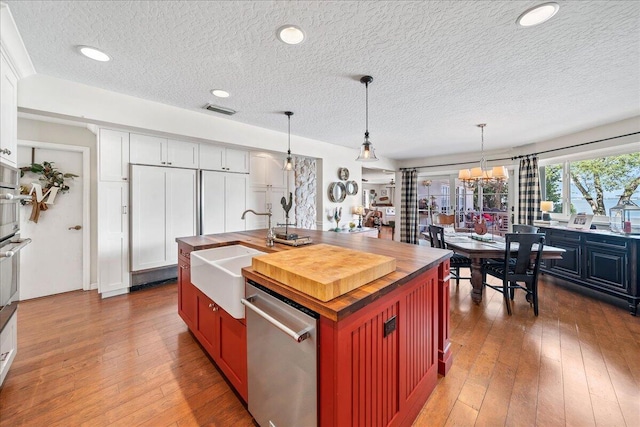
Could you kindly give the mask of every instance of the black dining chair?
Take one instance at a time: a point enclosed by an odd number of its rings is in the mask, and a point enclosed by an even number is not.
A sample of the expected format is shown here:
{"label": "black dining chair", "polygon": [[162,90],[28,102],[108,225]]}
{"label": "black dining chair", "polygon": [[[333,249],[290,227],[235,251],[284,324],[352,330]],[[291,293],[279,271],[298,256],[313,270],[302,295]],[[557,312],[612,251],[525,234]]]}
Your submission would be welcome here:
{"label": "black dining chair", "polygon": [[[454,253],[450,260],[450,268],[451,274],[456,280],[456,285],[459,285],[460,279],[469,279],[472,277],[460,277],[460,268],[471,268],[471,260],[467,257]],[[444,237],[444,227],[433,225],[429,225],[429,237],[431,246],[435,248],[446,249],[446,245]]]}
{"label": "black dining chair", "polygon": [[537,226],[530,225],[524,224],[514,224],[512,225],[513,233],[537,233],[539,229]]}
{"label": "black dining chair", "polygon": [[[513,233],[538,233],[539,228],[536,226],[524,224],[513,224],[512,227]],[[500,258],[492,258],[487,260],[484,262],[491,263],[496,263],[501,264],[503,260]],[[515,258],[510,258],[510,263],[515,263]]]}
{"label": "black dining chair", "polygon": [[[517,288],[525,291],[527,301],[533,306],[535,316],[538,316],[538,296],[537,287],[540,260],[545,240],[544,234],[522,233],[510,233],[505,235],[505,251],[502,263],[487,263],[483,265],[483,284],[503,294],[508,314],[512,315],[511,303],[514,299],[514,293]],[[486,275],[495,277],[503,281],[501,285],[493,285],[486,282]],[[517,256],[513,256],[513,251],[517,251]]]}

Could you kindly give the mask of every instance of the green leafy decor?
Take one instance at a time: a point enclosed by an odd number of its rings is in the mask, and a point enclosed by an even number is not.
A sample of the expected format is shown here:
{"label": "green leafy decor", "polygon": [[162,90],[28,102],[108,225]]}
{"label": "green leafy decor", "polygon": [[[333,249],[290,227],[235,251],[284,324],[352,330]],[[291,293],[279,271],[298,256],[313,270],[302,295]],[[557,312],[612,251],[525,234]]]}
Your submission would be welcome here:
{"label": "green leafy decor", "polygon": [[[54,167],[54,162],[45,162],[40,163],[33,163],[29,166],[20,168],[22,178],[27,171],[41,176],[38,178],[41,184],[44,195],[52,188],[58,188],[58,192],[64,193],[68,192],[70,188],[65,181],[79,176],[71,173],[64,173]],[[48,209],[47,203],[43,200],[38,203],[35,191],[32,195],[32,211],[30,220],[37,223],[41,212]],[[21,194],[29,194],[31,188],[25,186],[21,186]]]}
{"label": "green leafy decor", "polygon": [[41,175],[38,180],[41,181],[44,192],[53,187],[58,187],[60,192],[64,193],[69,190],[69,186],[65,183],[65,179],[72,179],[79,176],[71,173],[63,173],[54,166],[54,162],[47,162],[45,161],[41,163],[33,163],[29,166],[20,168],[21,172],[21,177],[23,177],[25,172],[30,172]]}

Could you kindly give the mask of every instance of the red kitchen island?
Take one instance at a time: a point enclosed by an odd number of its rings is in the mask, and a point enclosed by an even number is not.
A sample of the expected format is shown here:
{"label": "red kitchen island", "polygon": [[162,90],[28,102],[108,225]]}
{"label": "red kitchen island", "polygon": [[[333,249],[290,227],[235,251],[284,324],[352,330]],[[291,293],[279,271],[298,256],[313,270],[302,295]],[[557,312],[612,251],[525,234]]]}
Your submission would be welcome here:
{"label": "red kitchen island", "polygon": [[[317,369],[318,422],[319,426],[372,425],[402,426],[411,424],[436,385],[438,373],[445,376],[452,362],[449,340],[449,259],[452,253],[445,250],[353,235],[307,230],[299,230],[305,235],[309,235],[315,242],[396,258],[395,271],[326,302],[321,301],[254,271],[251,267],[243,268],[244,277],[319,314],[317,337]],[[189,328],[245,402],[252,397],[247,395],[247,350],[245,319],[234,319],[190,282],[190,252],[238,243],[267,253],[294,250],[298,248],[276,243],[275,247],[267,248],[265,242],[266,230],[251,231],[179,238],[178,312]],[[395,328],[385,331],[385,324],[395,316]],[[357,264],[357,258],[344,261]]]}

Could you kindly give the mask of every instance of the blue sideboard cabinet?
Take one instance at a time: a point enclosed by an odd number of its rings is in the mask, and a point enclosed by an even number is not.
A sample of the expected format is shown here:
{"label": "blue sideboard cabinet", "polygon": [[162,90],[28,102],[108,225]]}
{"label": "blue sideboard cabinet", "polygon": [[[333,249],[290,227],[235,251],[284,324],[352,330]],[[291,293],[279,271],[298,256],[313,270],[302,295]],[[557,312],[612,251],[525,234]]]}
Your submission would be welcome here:
{"label": "blue sideboard cabinet", "polygon": [[638,273],[640,265],[640,236],[633,235],[625,236],[601,230],[579,230],[560,227],[541,227],[539,232],[544,232],[546,236],[546,244],[562,248],[566,250],[562,260],[546,260],[542,268],[543,273],[591,290],[617,298],[626,300],[630,313],[635,316],[640,302],[640,277]]}

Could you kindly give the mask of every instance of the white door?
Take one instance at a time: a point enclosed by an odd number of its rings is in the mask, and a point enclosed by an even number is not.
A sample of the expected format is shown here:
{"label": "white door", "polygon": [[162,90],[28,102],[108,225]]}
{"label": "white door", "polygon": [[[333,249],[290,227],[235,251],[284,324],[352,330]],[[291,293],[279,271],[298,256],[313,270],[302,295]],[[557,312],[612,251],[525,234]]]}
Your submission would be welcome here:
{"label": "white door", "polygon": [[[268,208],[268,203],[269,191],[268,187],[264,185],[251,187],[248,193],[247,204],[247,209],[251,209],[257,212],[266,212]],[[267,216],[259,216],[251,214],[246,214],[246,230],[263,229],[267,228]],[[273,224],[275,227],[275,222]]]}
{"label": "white door", "polygon": [[201,232],[203,235],[210,234],[221,233],[225,232],[225,173],[208,171],[202,171],[201,180],[201,188],[202,196],[201,200],[202,206]]}
{"label": "white door", "polygon": [[151,166],[133,165],[131,175],[131,184],[132,202],[130,208],[131,215],[132,265],[132,272],[167,265],[166,260],[166,193],[165,172],[167,168]]}
{"label": "white door", "polygon": [[225,232],[245,231],[246,227],[245,220],[241,219],[242,215],[246,208],[247,191],[248,175],[240,174],[226,174],[225,181]]}
{"label": "white door", "polygon": [[[83,289],[85,275],[83,270],[84,264],[83,251],[89,251],[89,247],[84,248],[83,228],[90,226],[84,223],[83,190],[83,153],[61,149],[35,148],[35,163],[52,162],[60,172],[76,174],[80,177],[67,181],[70,189],[67,193],[57,195],[53,205],[49,205],[47,210],[41,212],[37,224],[29,220],[32,210],[31,203],[21,207],[21,236],[31,238],[33,242],[20,252],[20,299],[23,300],[76,290]],[[21,144],[18,149],[18,167],[31,165],[32,148]],[[38,182],[38,176],[28,172],[20,181],[22,185],[29,185],[33,182]]]}
{"label": "white door", "polygon": [[197,196],[196,177],[196,171],[189,169],[177,169],[170,169],[166,171],[166,188],[165,192],[166,208],[166,240],[165,244],[166,250],[166,255],[168,264],[177,264],[178,249],[176,238],[196,235],[196,200]]}

